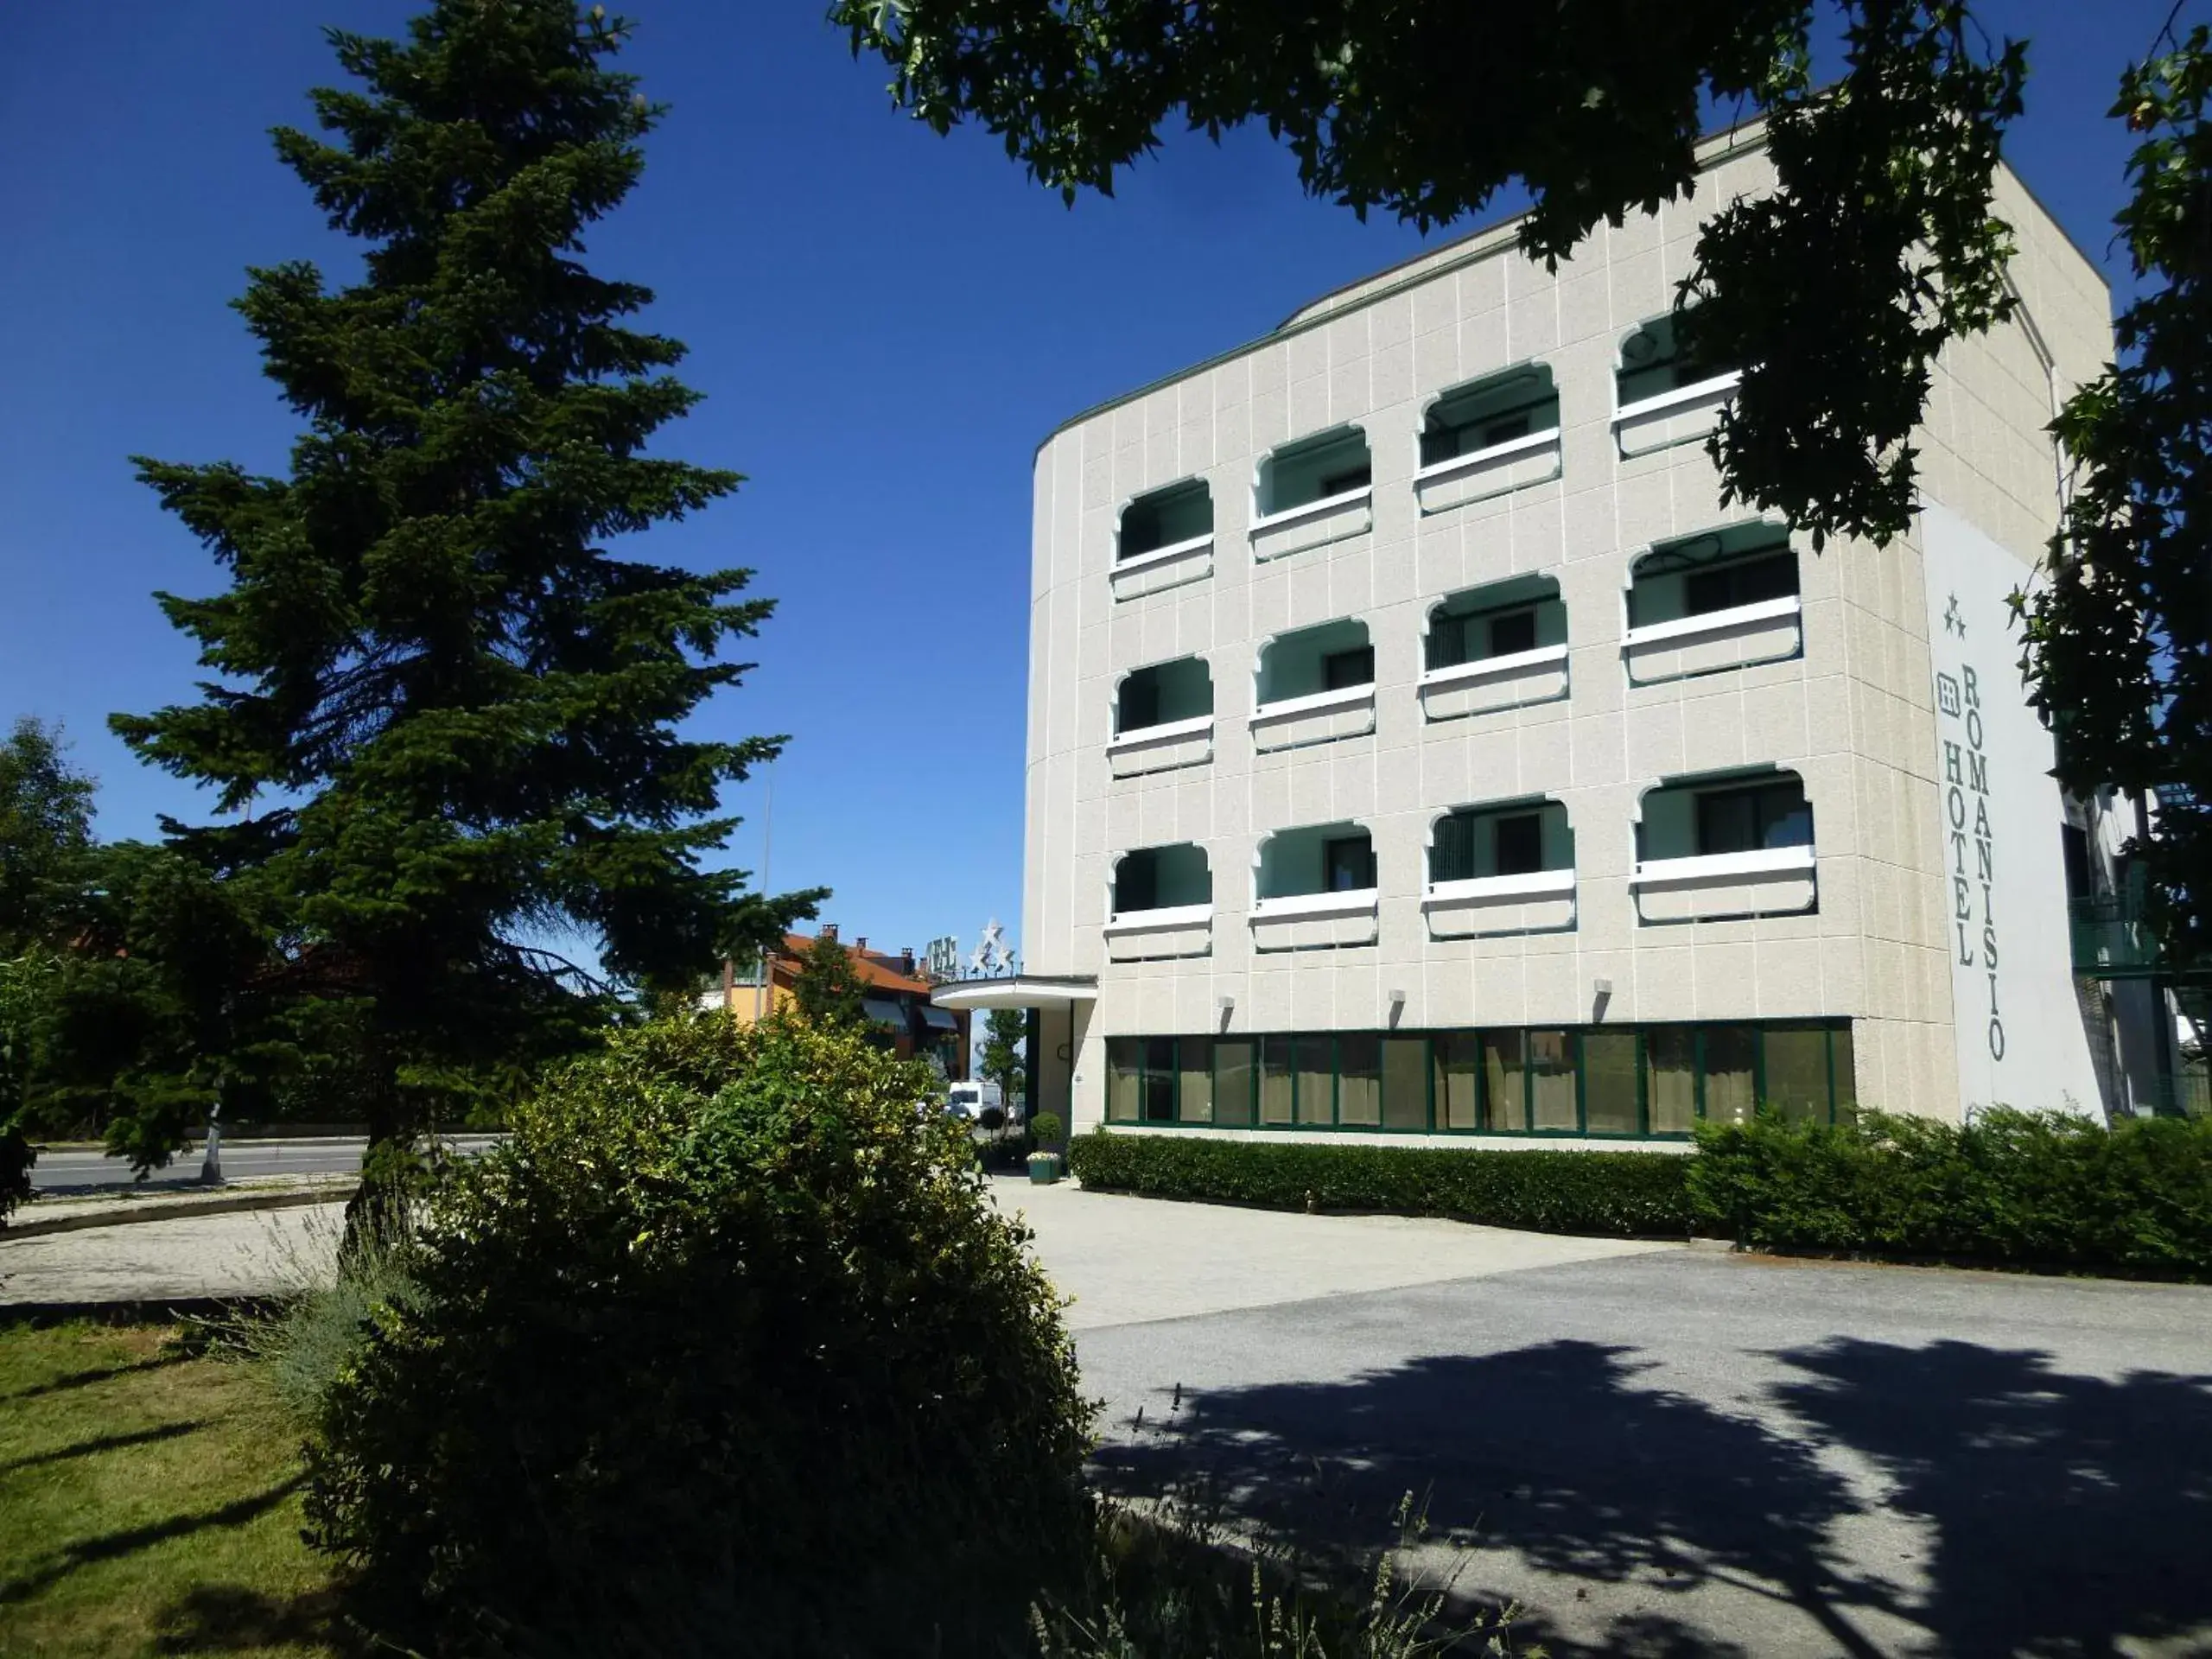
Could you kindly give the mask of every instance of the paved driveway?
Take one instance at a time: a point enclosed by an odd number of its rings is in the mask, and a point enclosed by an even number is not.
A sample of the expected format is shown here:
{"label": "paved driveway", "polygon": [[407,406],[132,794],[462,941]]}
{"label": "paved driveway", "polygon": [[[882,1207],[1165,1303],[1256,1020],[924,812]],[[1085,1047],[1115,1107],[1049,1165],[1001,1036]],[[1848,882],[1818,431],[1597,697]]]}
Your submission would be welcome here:
{"label": "paved driveway", "polygon": [[[1142,1494],[1202,1473],[1237,1508],[1352,1547],[1388,1541],[1387,1518],[1403,1492],[1424,1494],[1436,1541],[1414,1561],[1464,1595],[1529,1605],[1525,1637],[1562,1655],[2212,1655],[2212,1289],[1902,1268],[1776,1262],[1672,1246],[1561,1238],[1395,1218],[1312,1217],[1132,1199],[1005,1181],[995,1196],[1030,1219],[1041,1260],[1067,1292],[1086,1383],[1106,1401],[1099,1465],[1108,1484]],[[0,1301],[189,1296],[291,1283],[327,1260],[339,1212],[332,1207],[148,1224],[0,1243]]]}
{"label": "paved driveway", "polygon": [[[1424,1494],[1437,1541],[1414,1560],[1459,1592],[1531,1608],[1524,1636],[1562,1655],[2212,1655],[2212,1290],[1751,1259],[1675,1249],[1379,1288],[1141,1323],[1090,1325],[1077,1338],[1086,1382],[1108,1400],[1101,1462],[1109,1484],[1139,1493],[1201,1474],[1240,1509],[1344,1544],[1388,1542],[1387,1517],[1402,1493]],[[1039,1242],[1046,1263],[1077,1281],[1104,1268],[1070,1255],[1047,1218]]]}

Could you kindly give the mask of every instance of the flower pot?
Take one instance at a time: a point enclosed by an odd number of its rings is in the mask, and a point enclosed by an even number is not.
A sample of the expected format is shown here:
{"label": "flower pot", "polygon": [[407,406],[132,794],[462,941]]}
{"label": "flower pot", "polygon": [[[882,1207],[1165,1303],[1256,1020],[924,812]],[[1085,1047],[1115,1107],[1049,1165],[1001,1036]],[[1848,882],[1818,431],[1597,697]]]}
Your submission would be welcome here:
{"label": "flower pot", "polygon": [[1038,1152],[1029,1155],[1028,1166],[1031,1182],[1035,1185],[1056,1184],[1062,1177],[1062,1159],[1057,1153]]}

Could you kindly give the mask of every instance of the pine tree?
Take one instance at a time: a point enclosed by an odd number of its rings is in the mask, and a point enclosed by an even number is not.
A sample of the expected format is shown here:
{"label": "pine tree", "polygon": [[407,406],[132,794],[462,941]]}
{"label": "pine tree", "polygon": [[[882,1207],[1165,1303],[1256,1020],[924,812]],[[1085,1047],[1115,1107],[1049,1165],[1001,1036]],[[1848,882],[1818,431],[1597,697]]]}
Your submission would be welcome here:
{"label": "pine tree", "polygon": [[862,982],[847,949],[832,932],[823,932],[803,950],[792,984],[792,997],[800,1018],[816,1024],[861,1025],[865,1020]]}
{"label": "pine tree", "polygon": [[91,852],[94,780],[68,764],[60,729],[24,716],[0,744],[0,956],[15,956],[35,943],[52,943],[58,889],[67,888]]}
{"label": "pine tree", "polygon": [[[337,59],[361,86],[312,94],[326,141],[280,128],[275,147],[336,228],[366,243],[363,280],[333,290],[308,262],[254,270],[238,307],[285,398],[306,422],[286,478],[140,459],[140,474],[228,569],[230,588],[212,599],[159,598],[217,677],[195,702],[113,721],[142,757],[213,790],[225,812],[263,803],[249,823],[166,830],[235,880],[257,884],[288,919],[284,961],[263,967],[259,992],[345,1002],[358,1024],[372,1148],[365,1192],[397,1169],[424,1115],[487,1072],[578,1039],[591,992],[692,982],[721,954],[779,934],[817,895],[749,896],[742,872],[701,868],[735,822],[715,817],[721,785],[779,753],[781,738],[692,741],[678,724],[751,665],[720,660],[725,641],[757,632],[772,603],[740,598],[750,571],[694,572],[619,557],[600,543],[700,509],[737,487],[739,475],[640,453],[652,433],[696,401],[669,372],[683,346],[624,324],[652,295],[585,268],[583,232],[624,200],[642,168],[641,140],[664,113],[608,66],[625,25],[562,0],[437,0],[399,42],[330,31]],[[549,948],[573,936],[596,948],[595,970]]]}

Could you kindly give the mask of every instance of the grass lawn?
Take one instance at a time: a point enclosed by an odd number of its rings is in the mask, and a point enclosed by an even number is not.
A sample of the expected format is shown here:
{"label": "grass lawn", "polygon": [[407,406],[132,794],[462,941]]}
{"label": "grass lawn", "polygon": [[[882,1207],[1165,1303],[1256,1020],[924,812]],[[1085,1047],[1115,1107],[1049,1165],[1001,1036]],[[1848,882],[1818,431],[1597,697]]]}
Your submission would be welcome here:
{"label": "grass lawn", "polygon": [[335,1616],[333,1568],[303,1544],[299,1440],[257,1363],[194,1355],[173,1325],[0,1323],[0,1656],[179,1654],[332,1655],[351,1650]]}

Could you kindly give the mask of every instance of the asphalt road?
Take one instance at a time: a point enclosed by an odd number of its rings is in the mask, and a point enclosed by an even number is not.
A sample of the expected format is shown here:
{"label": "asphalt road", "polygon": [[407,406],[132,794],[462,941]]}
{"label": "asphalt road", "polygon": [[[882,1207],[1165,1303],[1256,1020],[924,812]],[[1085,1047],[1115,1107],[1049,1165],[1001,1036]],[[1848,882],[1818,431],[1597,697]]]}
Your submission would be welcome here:
{"label": "asphalt road", "polygon": [[1516,1652],[1541,1641],[1555,1655],[2208,1655],[2212,1645],[2212,1289],[1739,1258],[1680,1250],[1090,1330],[1077,1338],[1086,1386],[1108,1400],[1100,1460],[1110,1484],[1141,1495],[1190,1481],[1220,1495],[1231,1512],[1347,1547],[1386,1545],[1402,1494],[1425,1495],[1433,1541],[1406,1559],[1459,1596],[1529,1607]]}
{"label": "asphalt road", "polygon": [[[153,1172],[145,1183],[136,1183],[127,1160],[89,1150],[42,1150],[31,1173],[37,1191],[52,1195],[84,1194],[139,1185],[155,1189],[198,1186],[203,1152],[197,1141],[167,1167]],[[283,1175],[349,1174],[358,1171],[366,1142],[360,1138],[320,1138],[293,1141],[226,1141],[220,1154],[226,1180]],[[456,1137],[451,1144],[470,1152],[489,1143],[493,1136]]]}

